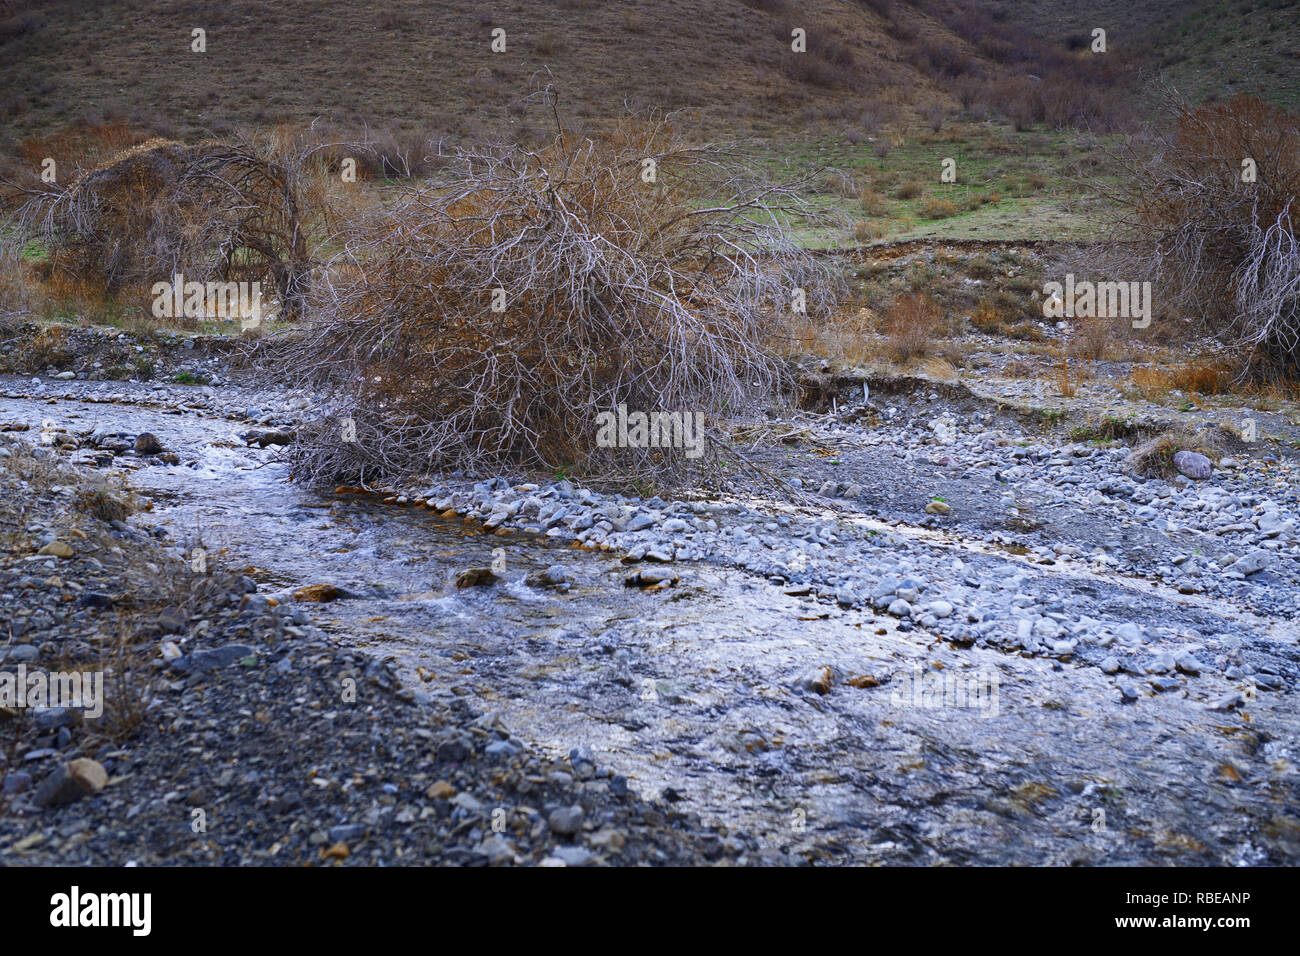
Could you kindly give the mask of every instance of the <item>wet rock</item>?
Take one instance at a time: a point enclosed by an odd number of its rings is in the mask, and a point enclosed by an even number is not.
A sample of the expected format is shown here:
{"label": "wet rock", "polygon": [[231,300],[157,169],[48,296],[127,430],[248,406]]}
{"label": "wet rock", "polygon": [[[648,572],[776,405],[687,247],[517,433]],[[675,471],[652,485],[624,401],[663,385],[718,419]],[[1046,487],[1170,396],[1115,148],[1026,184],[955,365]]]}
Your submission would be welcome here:
{"label": "wet rock", "polygon": [[104,789],[108,781],[107,771],[100,762],[87,758],[79,758],[61,765],[43,780],[33,795],[33,801],[38,807],[45,808],[62,806]]}
{"label": "wet rock", "polygon": [[343,596],[340,589],[331,584],[319,583],[301,587],[293,592],[293,596],[296,601],[324,603],[337,600]]}
{"label": "wet rock", "polygon": [[249,445],[255,444],[260,448],[265,448],[271,445],[288,445],[293,441],[295,436],[292,432],[272,429],[266,430],[260,430],[254,429],[241,434],[241,438]]}
{"label": "wet rock", "polygon": [[644,568],[625,578],[625,586],[645,588],[658,588],[670,586],[680,581],[680,576],[667,568]]}
{"label": "wet rock", "polygon": [[494,585],[499,579],[491,568],[483,567],[465,569],[455,576],[455,585],[459,590],[471,587],[482,587]]}
{"label": "wet rock", "polygon": [[1243,696],[1240,692],[1232,691],[1222,695],[1207,705],[1208,709],[1213,711],[1224,712],[1229,711],[1241,705],[1245,701]]}
{"label": "wet rock", "polygon": [[829,665],[825,665],[816,668],[803,675],[798,682],[798,686],[805,691],[822,695],[828,694],[836,683],[838,675],[835,668]]}
{"label": "wet rock", "polygon": [[139,455],[144,456],[155,455],[165,450],[158,438],[153,433],[145,432],[136,436],[134,443],[135,452]]}
{"label": "wet rock", "polygon": [[552,565],[542,571],[531,574],[524,580],[527,585],[534,588],[552,588],[560,590],[567,590],[569,586],[567,569],[559,565]]}

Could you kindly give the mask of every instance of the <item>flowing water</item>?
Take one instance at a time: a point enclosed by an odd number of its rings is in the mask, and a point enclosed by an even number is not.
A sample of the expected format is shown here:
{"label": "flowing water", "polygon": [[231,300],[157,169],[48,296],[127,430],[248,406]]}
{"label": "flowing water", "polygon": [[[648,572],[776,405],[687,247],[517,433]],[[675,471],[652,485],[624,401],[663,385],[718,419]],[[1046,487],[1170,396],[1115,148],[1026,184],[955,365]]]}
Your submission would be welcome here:
{"label": "flowing water", "polygon": [[[325,582],[354,596],[311,608],[315,622],[342,641],[397,658],[407,682],[432,694],[467,694],[484,710],[497,710],[514,735],[557,757],[580,745],[646,795],[665,794],[708,820],[745,830],[784,851],[807,859],[868,863],[1283,863],[1297,848],[1296,719],[1289,695],[1262,694],[1248,715],[1213,713],[1187,695],[1165,694],[1124,705],[1099,669],[977,648],[956,649],[918,630],[900,631],[893,618],[786,595],[780,586],[731,568],[681,563],[679,585],[654,592],[623,586],[629,570],[617,557],[526,534],[490,535],[425,510],[384,504],[368,496],[322,494],[291,485],[272,450],[245,449],[232,421],[137,406],[0,398],[0,422],[55,420],[70,431],[154,432],[183,464],[137,466],[127,478],[155,507],[137,520],[164,526],[174,541],[201,539],[226,567],[245,569],[269,593]],[[457,591],[450,579],[459,569],[490,564],[505,561],[504,583]],[[573,583],[567,594],[527,587],[524,577],[555,563],[565,566]]]}

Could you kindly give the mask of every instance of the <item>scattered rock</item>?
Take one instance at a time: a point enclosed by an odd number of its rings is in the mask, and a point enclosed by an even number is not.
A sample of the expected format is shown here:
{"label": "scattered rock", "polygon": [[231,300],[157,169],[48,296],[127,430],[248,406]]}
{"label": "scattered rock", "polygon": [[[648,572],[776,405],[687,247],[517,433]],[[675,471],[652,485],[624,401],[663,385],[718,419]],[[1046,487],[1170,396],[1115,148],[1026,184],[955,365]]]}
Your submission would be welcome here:
{"label": "scattered rock", "polygon": [[1201,453],[1185,450],[1180,450],[1173,455],[1173,465],[1183,475],[1194,480],[1203,480],[1211,477],[1213,470],[1213,465],[1210,459]]}
{"label": "scattered rock", "polygon": [[333,585],[324,583],[319,583],[301,587],[293,592],[294,600],[301,602],[309,602],[324,603],[338,600],[342,595],[341,591]]}
{"label": "scattered rock", "polygon": [[471,587],[484,587],[493,585],[500,579],[489,567],[477,567],[464,570],[456,574],[455,585],[459,590]]}
{"label": "scattered rock", "polygon": [[567,569],[560,565],[552,565],[542,571],[531,574],[524,580],[527,585],[534,588],[551,588],[559,590],[567,590],[569,586]]}
{"label": "scattered rock", "polygon": [[576,805],[556,809],[549,814],[547,822],[550,829],[555,833],[562,836],[570,837],[577,833],[581,828],[584,816],[584,812],[581,806]]}
{"label": "scattered rock", "polygon": [[145,432],[136,436],[134,444],[135,452],[139,455],[144,456],[155,455],[165,450],[158,438],[153,433]]}
{"label": "scattered rock", "polygon": [[680,581],[680,576],[667,568],[644,568],[625,578],[625,585],[643,588],[657,588],[670,586]]}
{"label": "scattered rock", "polygon": [[1252,552],[1242,557],[1225,569],[1248,576],[1259,572],[1267,568],[1271,560],[1271,554],[1267,551],[1261,549]]}
{"label": "scattered rock", "polygon": [[38,807],[45,808],[62,806],[104,789],[108,781],[108,774],[102,764],[90,758],[78,758],[61,765],[42,781],[33,796],[33,801]]}

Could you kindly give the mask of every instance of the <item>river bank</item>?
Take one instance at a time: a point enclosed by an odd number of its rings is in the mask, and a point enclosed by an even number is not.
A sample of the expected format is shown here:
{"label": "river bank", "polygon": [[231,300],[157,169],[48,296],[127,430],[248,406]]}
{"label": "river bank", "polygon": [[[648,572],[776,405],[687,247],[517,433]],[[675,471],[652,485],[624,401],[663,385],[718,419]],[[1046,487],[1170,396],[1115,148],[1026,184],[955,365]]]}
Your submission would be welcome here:
{"label": "river bank", "polygon": [[[295,427],[297,396],[103,384],[35,384],[10,381],[0,416],[9,425],[50,416],[70,439],[61,455],[125,475],[154,508],[131,521],[167,531],[180,555],[199,539],[280,606],[306,612],[335,645],[390,658],[398,680],[422,694],[498,714],[520,747],[562,763],[575,748],[665,807],[688,808],[726,838],[754,841],[737,859],[905,863],[1279,863],[1296,858],[1295,584],[1294,487],[1286,468],[1247,454],[1206,482],[1150,480],[1123,473],[1124,448],[1061,441],[983,406],[912,391],[800,426],[809,432],[800,445],[759,448],[804,490],[784,500],[753,493],[678,501],[620,497],[562,482],[450,479],[375,495],[305,491],[286,484],[276,445],[255,436]],[[144,430],[156,434],[177,463],[146,464],[102,447]],[[327,603],[294,600],[297,589],[333,588]],[[1260,551],[1268,560],[1246,573],[1240,559]],[[954,418],[938,443],[927,421]]]}

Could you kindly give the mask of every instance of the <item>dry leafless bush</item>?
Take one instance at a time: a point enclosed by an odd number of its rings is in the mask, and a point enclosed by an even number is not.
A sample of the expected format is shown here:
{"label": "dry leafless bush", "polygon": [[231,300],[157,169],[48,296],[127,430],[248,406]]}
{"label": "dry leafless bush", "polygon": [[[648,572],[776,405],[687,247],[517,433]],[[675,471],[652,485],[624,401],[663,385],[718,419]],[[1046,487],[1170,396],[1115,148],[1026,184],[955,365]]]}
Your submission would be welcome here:
{"label": "dry leafless bush", "polygon": [[923,293],[907,293],[897,297],[890,305],[885,316],[884,329],[891,357],[897,362],[904,363],[915,357],[925,356],[931,348],[944,317],[942,307],[931,297]]}
{"label": "dry leafless bush", "polygon": [[[327,415],[293,445],[296,477],[324,480],[461,468],[476,472],[506,466],[583,468],[588,474],[665,476],[687,465],[680,448],[597,448],[597,416],[625,405],[629,411],[739,416],[782,390],[782,368],[763,347],[790,310],[796,288],[805,289],[810,313],[826,312],[834,284],[828,269],[793,245],[790,228],[814,215],[799,195],[808,184],[772,185],[748,179],[730,149],[683,144],[664,120],[638,116],[599,136],[581,137],[562,131],[537,151],[515,145],[462,152],[458,171],[438,185],[410,186],[348,231],[315,320],[282,363],[329,396]],[[655,182],[644,181],[649,160],[655,164]],[[343,440],[348,418],[357,440]]]}
{"label": "dry leafless bush", "polygon": [[309,253],[311,237],[328,231],[325,151],[335,144],[320,143],[311,132],[273,130],[225,142],[212,141],[191,145],[156,139],[140,143],[86,168],[83,155],[62,167],[72,178],[46,184],[34,165],[21,181],[8,180],[9,187],[23,198],[13,214],[4,247],[14,260],[34,241],[47,253],[49,278],[94,289],[106,296],[137,294],[143,302],[151,285],[181,272],[189,280],[269,280],[279,297],[283,315],[300,316],[312,264]]}
{"label": "dry leafless bush", "polygon": [[[1246,368],[1263,375],[1295,375],[1300,369],[1300,244],[1297,240],[1296,218],[1300,210],[1300,120],[1253,97],[1238,96],[1228,102],[1195,108],[1176,104],[1175,129],[1145,156],[1132,152],[1122,158],[1125,170],[1116,199],[1123,209],[1110,250],[1110,270],[1117,275],[1153,280],[1162,312],[1191,319],[1195,327],[1212,337]],[[1251,160],[1256,181],[1245,181],[1243,162]]]}

